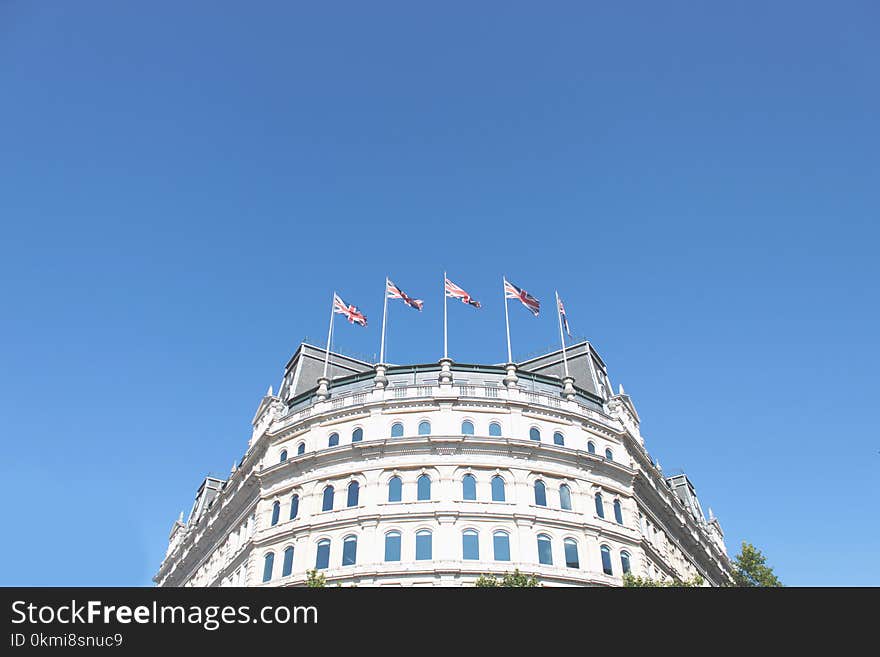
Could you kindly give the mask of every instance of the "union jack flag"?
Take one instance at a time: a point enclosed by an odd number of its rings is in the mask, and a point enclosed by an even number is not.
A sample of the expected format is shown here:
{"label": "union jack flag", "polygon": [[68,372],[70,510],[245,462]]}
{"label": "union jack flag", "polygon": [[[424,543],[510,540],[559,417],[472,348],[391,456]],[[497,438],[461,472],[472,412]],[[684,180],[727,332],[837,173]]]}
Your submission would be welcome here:
{"label": "union jack flag", "polygon": [[563,326],[566,333],[570,338],[571,336],[570,330],[566,314],[563,303],[561,299],[557,293],[556,298],[557,298],[558,310],[561,320]]}
{"label": "union jack flag", "polygon": [[445,279],[445,292],[446,296],[461,300],[463,303],[468,304],[476,308],[480,308],[481,306],[480,302],[474,299],[464,290],[456,285],[446,277]]}
{"label": "union jack flag", "polygon": [[395,299],[402,299],[406,305],[421,311],[423,306],[423,301],[418,299],[414,299],[410,297],[405,293],[390,280],[386,278],[386,293],[388,298]]}
{"label": "union jack flag", "polygon": [[532,312],[535,316],[539,316],[540,302],[534,297],[526,291],[516,286],[504,279],[504,289],[506,298],[511,298],[520,300],[525,307]]}
{"label": "union jack flag", "polygon": [[333,307],[334,313],[343,314],[350,323],[356,323],[362,326],[367,326],[367,320],[364,314],[354,305],[349,306],[336,294],[334,292]]}

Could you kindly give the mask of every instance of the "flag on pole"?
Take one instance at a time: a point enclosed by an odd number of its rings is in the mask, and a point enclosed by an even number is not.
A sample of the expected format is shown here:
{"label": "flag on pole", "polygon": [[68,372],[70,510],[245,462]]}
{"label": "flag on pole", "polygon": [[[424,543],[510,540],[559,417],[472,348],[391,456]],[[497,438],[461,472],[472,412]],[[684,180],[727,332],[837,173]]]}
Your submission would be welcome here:
{"label": "flag on pole", "polygon": [[461,300],[463,303],[468,304],[476,308],[481,308],[480,302],[474,299],[464,290],[456,285],[446,277],[445,280],[445,292],[446,296]]}
{"label": "flag on pole", "polygon": [[571,334],[566,314],[562,300],[557,295],[558,311],[565,331],[568,336],[571,337]]}
{"label": "flag on pole", "polygon": [[364,314],[354,305],[349,306],[336,294],[334,294],[333,305],[333,309],[334,313],[343,314],[350,323],[356,323],[362,326],[367,326],[367,320]]}
{"label": "flag on pole", "polygon": [[516,286],[504,279],[505,298],[519,299],[523,305],[537,317],[540,309],[540,302],[534,297],[526,291]]}
{"label": "flag on pole", "polygon": [[399,299],[403,300],[405,304],[417,310],[421,311],[423,306],[423,301],[418,299],[414,299],[410,297],[397,286],[389,279],[386,278],[386,293],[388,298],[395,299]]}

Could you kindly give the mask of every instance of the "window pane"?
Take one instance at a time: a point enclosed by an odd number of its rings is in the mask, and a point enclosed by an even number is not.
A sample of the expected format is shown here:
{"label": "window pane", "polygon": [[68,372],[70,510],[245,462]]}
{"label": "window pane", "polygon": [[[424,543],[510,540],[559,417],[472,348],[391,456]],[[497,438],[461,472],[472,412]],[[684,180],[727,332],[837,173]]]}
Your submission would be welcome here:
{"label": "window pane", "polygon": [[363,428],[355,428],[352,434],[352,442],[360,442],[363,438]]}
{"label": "window pane", "polygon": [[358,505],[359,499],[359,483],[356,481],[352,481],[349,485],[348,489],[347,502],[347,507],[354,507]]}
{"label": "window pane", "polygon": [[537,480],[534,485],[535,499],[535,504],[541,506],[547,506],[546,497],[546,489],[544,484],[541,480]]}
{"label": "window pane", "polygon": [[499,532],[494,533],[493,537],[494,557],[495,561],[509,561],[510,559],[509,535],[505,532]]}
{"label": "window pane", "polygon": [[426,435],[430,435],[431,431],[431,426],[429,421],[423,421],[419,423],[418,430],[418,434],[422,436]]}
{"label": "window pane", "polygon": [[416,536],[416,560],[432,560],[432,535],[430,531],[419,531]]}
{"label": "window pane", "polygon": [[562,509],[566,510],[570,510],[572,509],[570,488],[564,484],[560,486],[560,504]]}
{"label": "window pane", "polygon": [[608,547],[603,545],[601,548],[601,555],[603,570],[604,574],[611,575],[613,574],[610,551]]}
{"label": "window pane", "polygon": [[465,531],[462,536],[463,542],[463,560],[479,560],[479,550],[478,535],[476,531]]}
{"label": "window pane", "polygon": [[277,501],[273,503],[271,519],[271,525],[273,526],[277,524],[279,520],[280,510],[280,503]]}
{"label": "window pane", "polygon": [[596,450],[595,445],[592,441],[588,441],[587,448],[589,453],[594,454],[595,454]]}
{"label": "window pane", "polygon": [[565,551],[566,566],[570,568],[579,568],[579,563],[577,543],[571,539],[566,539],[564,543]]}
{"label": "window pane", "polygon": [[463,500],[476,500],[476,480],[474,476],[470,474],[466,474],[463,478],[462,482],[463,492]]}
{"label": "window pane", "polygon": [[596,513],[600,518],[604,518],[604,508],[602,495],[598,493],[595,496],[595,505]]}
{"label": "window pane", "polygon": [[550,537],[546,535],[539,535],[537,540],[538,546],[539,563],[546,565],[552,565],[552,550]]}
{"label": "window pane", "polygon": [[503,478],[496,475],[492,480],[492,500],[501,502],[505,501],[505,487]]}
{"label": "window pane", "polygon": [[474,426],[472,422],[466,420],[462,424],[461,431],[463,435],[474,435]]}
{"label": "window pane", "polygon": [[315,569],[326,569],[329,565],[330,541],[326,539],[324,539],[318,542],[317,549],[316,562]]}
{"label": "window pane", "polygon": [[619,524],[623,524],[622,510],[620,500],[615,500],[613,505],[614,509],[615,520]]}
{"label": "window pane", "polygon": [[356,537],[351,536],[344,538],[342,564],[344,566],[356,564],[357,541]]}
{"label": "window pane", "polygon": [[304,454],[305,450],[305,445],[304,443],[300,443],[297,448],[297,454],[300,455]]}
{"label": "window pane", "polygon": [[431,500],[431,481],[429,475],[421,475],[418,480],[417,485],[417,500],[422,501]]}
{"label": "window pane", "polygon": [[554,443],[555,445],[564,446],[564,438],[563,434],[559,432],[555,432],[554,435]]}
{"label": "window pane", "polygon": [[290,575],[292,571],[292,565],[294,552],[294,548],[292,546],[286,548],[284,552],[283,566],[282,571],[282,576],[286,577]]}
{"label": "window pane", "polygon": [[613,461],[613,454],[611,450],[612,449],[606,449],[605,452],[605,458],[610,461]]}
{"label": "window pane", "polygon": [[334,501],[334,489],[332,486],[328,486],[323,490],[322,511],[328,511],[333,509]]}
{"label": "window pane", "polygon": [[298,495],[293,495],[291,499],[290,516],[288,517],[292,520],[296,518],[298,514],[299,499]]}
{"label": "window pane", "polygon": [[402,497],[402,482],[400,478],[395,476],[389,480],[388,493],[388,502],[400,502]]}
{"label": "window pane", "polygon": [[403,425],[400,423],[396,423],[392,425],[391,434],[391,438],[398,437],[403,437]]}
{"label": "window pane", "polygon": [[529,435],[531,440],[536,441],[540,441],[540,432],[537,428],[533,427],[530,430]]}
{"label": "window pane", "polygon": [[385,538],[385,561],[400,561],[401,553],[401,535],[397,532],[389,532]]}
{"label": "window pane", "polygon": [[329,436],[328,443],[328,447],[331,447],[338,446],[339,442],[339,434],[337,433],[333,433]]}
{"label": "window pane", "polygon": [[499,423],[494,422],[489,425],[489,435],[492,437],[501,437],[501,427]]}
{"label": "window pane", "polygon": [[280,462],[284,462],[287,460],[287,456],[288,456],[287,450],[282,450],[281,454],[280,455]]}
{"label": "window pane", "polygon": [[271,580],[273,573],[274,558],[274,554],[270,552],[264,556],[264,563],[263,582],[267,582]]}
{"label": "window pane", "polygon": [[623,573],[630,573],[631,569],[630,568],[630,555],[626,552],[621,552],[621,564]]}

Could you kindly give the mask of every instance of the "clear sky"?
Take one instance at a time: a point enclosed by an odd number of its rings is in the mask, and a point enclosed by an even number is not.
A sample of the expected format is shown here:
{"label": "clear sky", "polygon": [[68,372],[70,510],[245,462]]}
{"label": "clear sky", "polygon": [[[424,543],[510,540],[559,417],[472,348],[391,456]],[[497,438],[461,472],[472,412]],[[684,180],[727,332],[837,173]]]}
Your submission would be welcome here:
{"label": "clear sky", "polygon": [[875,2],[445,3],[0,2],[0,438],[0,499],[3,505],[2,584],[148,585],[164,554],[170,526],[208,472],[224,476],[245,450],[256,405],[303,337],[324,342],[332,289],[368,313],[368,329],[337,322],[336,347],[358,355],[378,352],[384,275],[427,303],[421,315],[397,302],[391,309],[387,358],[393,362],[434,362],[442,353],[442,270],[484,303],[483,310],[450,306],[450,352],[459,361],[505,361],[502,273],[543,301],[541,317],[511,306],[514,358],[557,347],[558,333],[550,301],[556,287],[565,299],[574,333],[590,338],[639,409],[648,448],[668,472],[684,469],[721,521],[732,554],[744,539],[759,546],[785,584],[880,584],[878,388],[880,151],[879,11]]}

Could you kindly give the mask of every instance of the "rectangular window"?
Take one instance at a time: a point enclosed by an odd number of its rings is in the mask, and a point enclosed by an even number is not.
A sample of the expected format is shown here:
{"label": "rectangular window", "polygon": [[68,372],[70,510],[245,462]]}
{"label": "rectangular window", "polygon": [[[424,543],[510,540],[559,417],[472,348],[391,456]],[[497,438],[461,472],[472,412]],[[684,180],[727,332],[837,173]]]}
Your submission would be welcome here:
{"label": "rectangular window", "polygon": [[432,560],[432,536],[430,532],[424,532],[416,534],[416,560]]}
{"label": "rectangular window", "polygon": [[474,532],[472,533],[467,533],[463,534],[463,560],[479,560],[479,552],[478,535]]}

